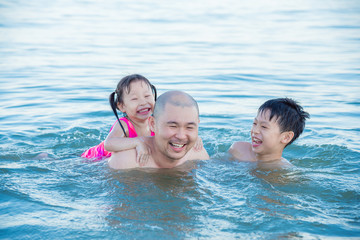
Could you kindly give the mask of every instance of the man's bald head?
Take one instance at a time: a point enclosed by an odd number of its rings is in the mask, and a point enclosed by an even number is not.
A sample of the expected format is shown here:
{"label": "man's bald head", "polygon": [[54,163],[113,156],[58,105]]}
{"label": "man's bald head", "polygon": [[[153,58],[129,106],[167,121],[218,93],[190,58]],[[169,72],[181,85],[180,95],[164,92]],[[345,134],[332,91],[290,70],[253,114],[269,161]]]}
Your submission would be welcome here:
{"label": "man's bald head", "polygon": [[199,115],[199,110],[198,105],[194,98],[192,97],[188,94],[184,92],[180,91],[168,91],[159,96],[155,104],[153,115],[156,118],[161,115],[165,108],[166,104],[169,104],[174,106],[183,107],[195,107],[197,111],[198,117]]}

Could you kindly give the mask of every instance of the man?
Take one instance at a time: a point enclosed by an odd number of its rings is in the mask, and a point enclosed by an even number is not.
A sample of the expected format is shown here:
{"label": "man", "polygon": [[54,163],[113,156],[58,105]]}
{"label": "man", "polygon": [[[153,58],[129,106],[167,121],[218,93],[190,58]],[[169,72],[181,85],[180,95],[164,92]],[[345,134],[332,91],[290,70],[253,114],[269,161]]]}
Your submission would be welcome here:
{"label": "man", "polygon": [[155,134],[155,136],[142,138],[150,150],[150,157],[146,164],[141,166],[136,162],[136,152],[134,149],[113,153],[108,162],[109,166],[114,169],[125,169],[141,167],[147,168],[172,168],[191,160],[206,160],[210,157],[204,148],[196,151],[193,147],[198,137],[199,113],[197,102],[189,95],[180,91],[170,91],[161,95],[156,102],[153,115],[149,119],[149,124],[150,128]]}

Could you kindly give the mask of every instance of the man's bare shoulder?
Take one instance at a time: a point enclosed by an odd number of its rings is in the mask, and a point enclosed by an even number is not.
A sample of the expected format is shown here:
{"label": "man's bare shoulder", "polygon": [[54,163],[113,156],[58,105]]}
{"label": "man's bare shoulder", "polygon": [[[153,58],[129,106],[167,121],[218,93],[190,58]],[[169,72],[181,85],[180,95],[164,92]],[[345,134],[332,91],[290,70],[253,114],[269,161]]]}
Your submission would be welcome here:
{"label": "man's bare shoulder", "polygon": [[193,148],[183,157],[186,158],[186,162],[188,160],[208,160],[210,158],[205,148],[203,146],[201,150],[196,150]]}
{"label": "man's bare shoulder", "polygon": [[151,156],[145,164],[140,166],[140,165],[136,160],[136,158],[137,154],[135,149],[131,149],[127,150],[118,152],[113,152],[111,156],[108,161],[108,163],[109,167],[117,170],[122,169],[143,168],[158,168],[158,167],[155,163],[153,157]]}
{"label": "man's bare shoulder", "polygon": [[127,169],[139,167],[139,165],[136,161],[136,153],[135,149],[131,149],[129,150],[118,152],[113,152],[111,156],[108,161],[109,168],[110,167],[114,169]]}
{"label": "man's bare shoulder", "polygon": [[234,143],[233,143],[229,150],[229,152],[232,156],[234,158],[237,160],[244,161],[253,161],[253,153],[251,148],[251,144],[248,142],[236,142]]}

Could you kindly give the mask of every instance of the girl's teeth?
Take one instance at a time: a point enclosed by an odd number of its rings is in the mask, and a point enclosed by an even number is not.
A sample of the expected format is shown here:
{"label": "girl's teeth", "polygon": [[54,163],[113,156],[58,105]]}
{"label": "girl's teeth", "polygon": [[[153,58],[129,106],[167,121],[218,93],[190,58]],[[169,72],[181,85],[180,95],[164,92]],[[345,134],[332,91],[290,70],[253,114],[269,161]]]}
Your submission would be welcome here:
{"label": "girl's teeth", "polygon": [[148,108],[147,109],[143,109],[138,111],[140,113],[146,112],[150,111]]}

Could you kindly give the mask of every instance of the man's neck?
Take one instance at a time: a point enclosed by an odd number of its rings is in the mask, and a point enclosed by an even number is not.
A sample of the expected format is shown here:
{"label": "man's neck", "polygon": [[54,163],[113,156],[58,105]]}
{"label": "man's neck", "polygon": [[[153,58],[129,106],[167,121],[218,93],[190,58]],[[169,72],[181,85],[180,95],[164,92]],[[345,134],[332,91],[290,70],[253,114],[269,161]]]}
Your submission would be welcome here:
{"label": "man's neck", "polygon": [[179,165],[179,160],[172,161],[164,156],[161,156],[161,154],[154,154],[153,157],[154,163],[160,168],[173,168]]}
{"label": "man's neck", "polygon": [[183,159],[178,160],[174,160],[170,159],[162,154],[157,148],[155,143],[154,142],[154,138],[152,138],[152,157],[153,161],[158,168],[172,168],[178,166],[182,160]]}

